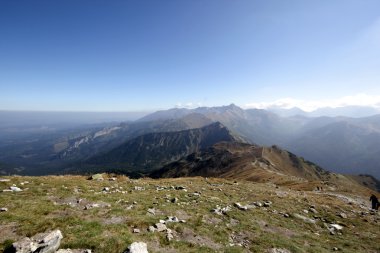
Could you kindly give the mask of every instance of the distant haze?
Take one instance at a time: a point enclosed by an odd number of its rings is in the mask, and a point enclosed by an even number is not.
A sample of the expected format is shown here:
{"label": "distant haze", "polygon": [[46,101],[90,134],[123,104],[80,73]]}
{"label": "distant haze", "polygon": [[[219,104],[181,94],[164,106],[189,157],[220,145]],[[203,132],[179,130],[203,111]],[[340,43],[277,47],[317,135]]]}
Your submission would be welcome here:
{"label": "distant haze", "polygon": [[30,111],[0,111],[0,116],[1,120],[0,124],[0,128],[24,127],[37,126],[41,127],[46,126],[62,126],[66,127],[71,125],[74,126],[78,125],[95,124],[111,122],[119,122],[132,121],[142,117],[150,112],[74,112]]}

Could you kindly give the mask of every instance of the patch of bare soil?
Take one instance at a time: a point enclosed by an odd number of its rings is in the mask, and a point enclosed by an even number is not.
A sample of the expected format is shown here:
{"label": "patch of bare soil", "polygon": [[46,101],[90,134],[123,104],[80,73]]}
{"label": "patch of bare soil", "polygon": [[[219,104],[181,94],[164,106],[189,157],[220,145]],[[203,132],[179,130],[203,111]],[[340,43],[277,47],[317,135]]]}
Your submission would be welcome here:
{"label": "patch of bare soil", "polygon": [[202,219],[202,222],[208,224],[216,225],[222,222],[222,219],[219,219],[219,218],[206,215],[204,215]]}
{"label": "patch of bare soil", "polygon": [[16,222],[10,222],[12,223],[4,224],[0,224],[0,241],[2,242],[6,240],[17,240],[20,236],[17,235],[17,226],[18,226]]}
{"label": "patch of bare soil", "polygon": [[211,239],[205,236],[198,235],[192,230],[188,228],[184,228],[183,232],[181,233],[179,233],[179,240],[185,241],[193,244],[197,244],[198,245],[203,246],[216,250],[217,250],[224,246],[220,244],[215,242]]}
{"label": "patch of bare soil", "polygon": [[258,221],[257,223],[259,224],[261,229],[264,231],[276,234],[279,234],[284,236],[288,238],[290,238],[297,235],[297,233],[293,231],[286,228],[275,226],[269,224],[264,221]]}

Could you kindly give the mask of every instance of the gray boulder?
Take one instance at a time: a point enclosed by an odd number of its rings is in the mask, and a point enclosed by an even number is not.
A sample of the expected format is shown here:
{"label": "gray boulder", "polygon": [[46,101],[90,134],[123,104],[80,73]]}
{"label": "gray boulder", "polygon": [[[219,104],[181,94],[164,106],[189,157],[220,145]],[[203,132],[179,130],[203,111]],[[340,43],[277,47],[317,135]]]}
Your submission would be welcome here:
{"label": "gray boulder", "polygon": [[54,253],[59,249],[61,239],[63,238],[62,234],[60,230],[56,230],[46,233],[38,234],[30,238],[26,237],[19,241],[12,244],[12,251],[16,253],[50,253]]}

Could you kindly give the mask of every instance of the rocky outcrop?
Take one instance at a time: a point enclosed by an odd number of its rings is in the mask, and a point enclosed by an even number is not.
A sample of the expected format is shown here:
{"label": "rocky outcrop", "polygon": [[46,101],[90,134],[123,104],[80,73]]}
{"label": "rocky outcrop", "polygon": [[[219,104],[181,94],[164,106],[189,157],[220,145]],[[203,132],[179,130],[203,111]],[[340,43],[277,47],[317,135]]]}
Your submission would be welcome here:
{"label": "rocky outcrop", "polygon": [[62,249],[58,250],[63,236],[60,230],[55,230],[50,232],[38,234],[30,238],[26,237],[19,241],[12,244],[12,246],[5,252],[14,253],[91,253],[91,250],[87,249]]}
{"label": "rocky outcrop", "polygon": [[53,253],[57,251],[60,245],[60,242],[63,237],[60,230],[56,230],[46,233],[38,234],[32,237],[33,238],[26,237],[19,241],[12,244],[12,246],[9,252],[20,253],[32,253],[36,252],[41,253]]}

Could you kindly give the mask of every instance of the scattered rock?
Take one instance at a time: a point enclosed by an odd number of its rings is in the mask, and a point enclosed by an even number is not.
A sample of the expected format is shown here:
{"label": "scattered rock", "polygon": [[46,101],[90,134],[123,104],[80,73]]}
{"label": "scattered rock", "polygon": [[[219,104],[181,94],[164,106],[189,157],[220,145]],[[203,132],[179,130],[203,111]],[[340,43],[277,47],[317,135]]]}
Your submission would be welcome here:
{"label": "scattered rock", "polygon": [[230,212],[231,208],[230,206],[223,207],[223,208],[219,206],[216,206],[216,208],[211,210],[213,212],[219,215],[225,215],[229,210]]}
{"label": "scattered rock", "polygon": [[0,178],[0,182],[9,182],[11,180],[9,179]]}
{"label": "scattered rock", "polygon": [[309,218],[299,214],[294,214],[293,216],[298,219],[300,219],[304,221],[305,222],[315,224],[316,222],[316,220],[314,219]]}
{"label": "scattered rock", "polygon": [[57,253],[91,253],[93,252],[89,249],[61,249],[56,252]]}
{"label": "scattered rock", "polygon": [[135,242],[133,243],[129,246],[127,251],[125,252],[128,253],[148,253],[147,246],[147,244],[143,242]]}
{"label": "scattered rock", "polygon": [[338,251],[339,249],[337,247],[333,247],[332,251],[333,250],[334,251]]}
{"label": "scattered rock", "polygon": [[134,228],[133,231],[133,233],[140,233],[140,229],[136,228]]}
{"label": "scattered rock", "polygon": [[330,227],[334,228],[336,230],[342,230],[343,228],[343,226],[336,224],[330,224]]}
{"label": "scattered rock", "polygon": [[270,201],[265,201],[263,205],[265,207],[270,207],[272,204],[272,202]]}
{"label": "scattered rock", "polygon": [[267,252],[270,253],[290,253],[292,252],[286,249],[274,248],[271,249]]}
{"label": "scattered rock", "polygon": [[146,189],[144,187],[136,186],[134,188],[135,191],[142,191]]}
{"label": "scattered rock", "polygon": [[188,194],[189,197],[200,197],[201,195],[201,193],[199,192],[196,192]]}
{"label": "scattered rock", "polygon": [[171,201],[173,203],[177,203],[178,202],[178,198],[174,197],[176,198],[172,198]]}
{"label": "scattered rock", "polygon": [[165,224],[161,223],[157,223],[155,224],[155,228],[158,232],[162,232],[167,230],[167,228]]}
{"label": "scattered rock", "polygon": [[344,219],[347,219],[347,215],[346,214],[342,212],[342,214],[341,212],[338,216]]}
{"label": "scattered rock", "polygon": [[21,189],[20,188],[15,186],[11,186],[10,189],[11,191],[16,192],[20,192],[23,190]]}
{"label": "scattered rock", "polygon": [[104,180],[103,175],[104,174],[96,174],[92,175],[89,179],[91,180],[102,181]]}
{"label": "scattered rock", "polygon": [[0,208],[0,212],[7,212],[8,210],[8,208],[2,207],[4,208]]}
{"label": "scattered rock", "polygon": [[53,253],[57,251],[60,245],[60,242],[63,237],[60,230],[56,230],[46,233],[38,234],[32,237],[33,238],[26,237],[19,241],[12,244],[11,252],[20,253],[32,253],[36,252],[41,253]]}
{"label": "scattered rock", "polygon": [[109,187],[105,187],[101,190],[104,192],[109,192],[110,190],[110,188]]}
{"label": "scattered rock", "polygon": [[174,239],[173,231],[171,229],[167,229],[166,231],[167,233],[166,238],[169,240],[167,241],[172,241],[170,240]]}
{"label": "scattered rock", "polygon": [[319,213],[318,212],[314,207],[310,207],[309,210],[311,212],[315,214]]}
{"label": "scattered rock", "polygon": [[166,219],[165,223],[174,222],[186,223],[186,220],[182,219],[181,220],[177,217],[175,216],[168,216],[167,221]]}
{"label": "scattered rock", "polygon": [[86,210],[88,210],[94,208],[107,208],[111,207],[111,205],[107,203],[101,202],[97,203],[93,203],[85,205],[83,209]]}

